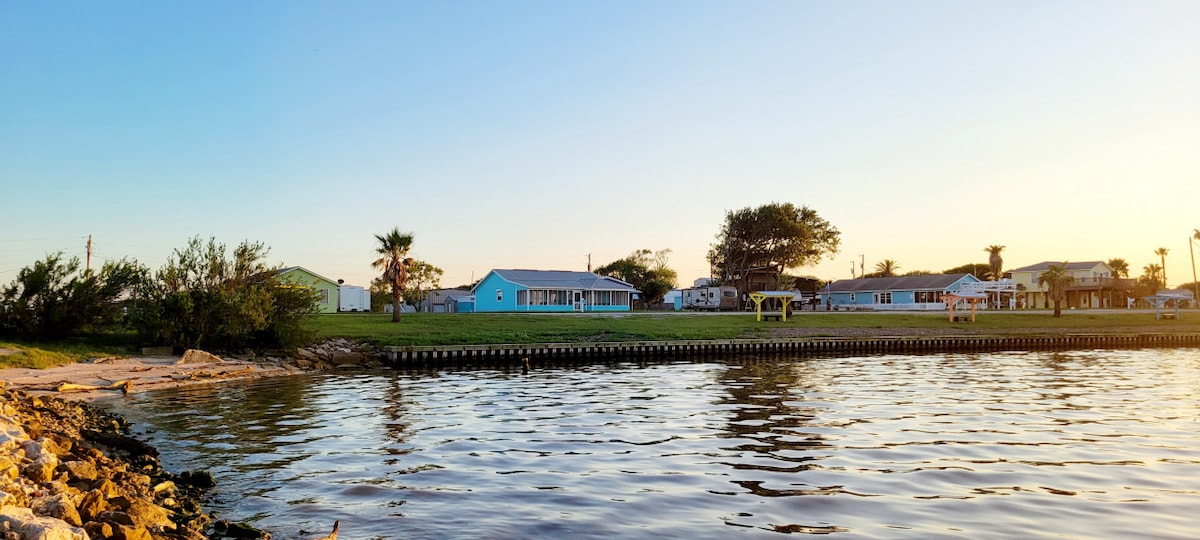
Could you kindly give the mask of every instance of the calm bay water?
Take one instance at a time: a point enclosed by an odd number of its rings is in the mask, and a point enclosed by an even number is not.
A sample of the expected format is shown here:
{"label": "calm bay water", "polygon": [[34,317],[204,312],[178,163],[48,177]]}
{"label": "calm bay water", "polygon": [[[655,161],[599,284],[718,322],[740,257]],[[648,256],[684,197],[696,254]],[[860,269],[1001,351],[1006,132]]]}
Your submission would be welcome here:
{"label": "calm bay water", "polygon": [[136,421],[135,431],[162,450],[164,465],[173,470],[209,469],[219,481],[210,505],[223,518],[254,523],[284,538],[327,532],[336,518],[342,520],[342,538],[777,538],[784,534],[820,533],[845,538],[1193,538],[1200,536],[1200,350],[1177,349],[776,359],[748,362],[614,364],[503,371],[382,372],[310,375],[142,393],[100,404]]}

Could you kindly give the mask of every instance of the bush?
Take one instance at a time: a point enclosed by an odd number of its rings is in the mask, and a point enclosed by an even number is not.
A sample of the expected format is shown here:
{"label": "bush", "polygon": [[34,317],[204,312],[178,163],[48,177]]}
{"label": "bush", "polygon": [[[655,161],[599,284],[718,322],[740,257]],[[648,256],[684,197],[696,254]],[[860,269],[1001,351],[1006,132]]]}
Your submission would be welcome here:
{"label": "bush", "polygon": [[226,247],[213,239],[203,242],[197,237],[190,240],[186,248],[175,251],[139,300],[131,315],[136,328],[145,340],[180,348],[202,348],[231,351],[249,348],[290,348],[304,343],[312,337],[303,322],[316,313],[317,294],[312,288],[292,286],[279,282],[276,269],[263,263],[267,250],[261,243],[243,242],[233,251],[233,259],[226,259]]}
{"label": "bush", "polygon": [[0,293],[0,334],[16,338],[42,340],[59,339],[88,331],[100,331],[120,326],[123,322],[126,305],[145,281],[147,272],[137,265],[123,260],[104,264],[98,273],[87,270],[80,272],[78,257],[65,262],[59,252],[21,270],[15,280]]}

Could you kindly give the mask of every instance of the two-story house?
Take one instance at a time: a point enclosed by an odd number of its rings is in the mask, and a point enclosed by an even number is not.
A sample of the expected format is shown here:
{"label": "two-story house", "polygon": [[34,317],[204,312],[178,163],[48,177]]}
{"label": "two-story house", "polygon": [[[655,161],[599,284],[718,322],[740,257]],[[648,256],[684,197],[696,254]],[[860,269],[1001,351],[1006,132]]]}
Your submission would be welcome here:
{"label": "two-story house", "polygon": [[1125,307],[1125,301],[1132,289],[1130,283],[1115,276],[1111,267],[1102,261],[1070,262],[1045,261],[1040,263],[1011,270],[1011,278],[1015,283],[1023,302],[1023,307],[1036,308],[1050,308],[1052,304],[1048,296],[1046,287],[1038,285],[1038,277],[1052,265],[1065,265],[1067,272],[1075,279],[1066,289],[1065,307],[1078,308]]}

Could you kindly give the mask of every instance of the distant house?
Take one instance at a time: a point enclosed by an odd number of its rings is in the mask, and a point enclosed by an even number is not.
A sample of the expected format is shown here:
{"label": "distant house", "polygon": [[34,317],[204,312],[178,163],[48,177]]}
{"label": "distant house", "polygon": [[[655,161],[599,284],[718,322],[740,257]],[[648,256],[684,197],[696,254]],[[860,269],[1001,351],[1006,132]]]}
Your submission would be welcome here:
{"label": "distant house", "polygon": [[281,283],[289,285],[311,287],[318,293],[319,297],[316,305],[320,313],[334,313],[338,311],[339,301],[339,283],[299,266],[292,266],[277,270],[277,276]]}
{"label": "distant house", "polygon": [[842,309],[900,310],[944,310],[946,306],[941,299],[944,294],[958,291],[964,284],[979,282],[979,279],[970,274],[955,274],[927,275],[848,279],[839,280],[829,285],[826,296],[832,307]]}
{"label": "distant house", "polygon": [[440,313],[450,311],[446,305],[454,298],[471,295],[469,291],[458,289],[436,289],[438,290],[429,291],[419,307],[419,311],[426,312]]}
{"label": "distant house", "polygon": [[451,294],[446,298],[445,305],[445,311],[449,313],[469,313],[475,311],[474,307],[475,299],[468,291],[459,291],[461,294]]}
{"label": "distant house", "polygon": [[[1075,279],[1066,289],[1065,307],[1077,308],[1126,307],[1125,299],[1132,294],[1132,282],[1115,277],[1112,269],[1103,261],[1065,262],[1067,272]],[[1052,265],[1063,265],[1063,262],[1046,261],[1011,270],[1012,279],[1021,293],[1024,306],[1032,308],[1049,308],[1051,303],[1045,288],[1037,283],[1039,276]]]}
{"label": "distant house", "polygon": [[599,276],[591,272],[493,269],[471,291],[474,300],[473,309],[477,312],[604,312],[630,311],[636,289],[630,284],[615,278]]}

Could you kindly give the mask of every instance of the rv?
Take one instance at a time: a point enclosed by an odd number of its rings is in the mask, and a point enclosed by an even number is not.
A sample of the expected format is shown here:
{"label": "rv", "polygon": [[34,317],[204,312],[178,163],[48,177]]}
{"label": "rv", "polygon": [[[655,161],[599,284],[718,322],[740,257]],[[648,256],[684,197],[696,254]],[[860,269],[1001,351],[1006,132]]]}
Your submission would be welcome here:
{"label": "rv", "polygon": [[371,308],[370,297],[370,292],[362,287],[346,285],[339,285],[338,290],[338,312],[369,312]]}
{"label": "rv", "polygon": [[705,286],[703,287],[694,287],[681,290],[682,296],[682,308],[696,310],[737,310],[739,306],[739,296],[736,288],[729,286]]}

